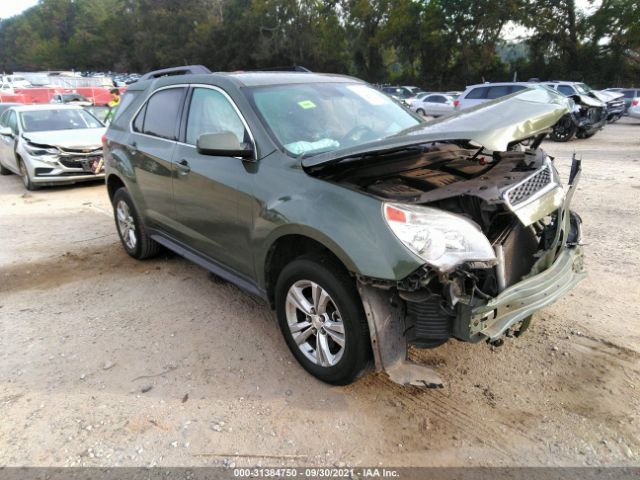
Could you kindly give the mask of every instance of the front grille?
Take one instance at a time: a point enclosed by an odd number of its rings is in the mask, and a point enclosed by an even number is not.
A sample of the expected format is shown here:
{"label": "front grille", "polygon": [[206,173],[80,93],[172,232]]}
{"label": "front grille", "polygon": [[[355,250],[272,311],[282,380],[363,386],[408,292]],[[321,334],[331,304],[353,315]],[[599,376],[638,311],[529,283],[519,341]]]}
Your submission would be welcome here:
{"label": "front grille", "polygon": [[507,199],[512,206],[516,205],[523,202],[544,188],[552,182],[551,167],[547,165],[546,167],[528,178],[523,182],[508,190],[507,195]]}
{"label": "front grille", "polygon": [[64,158],[64,157],[59,159],[60,163],[63,165],[68,168],[75,168],[82,169],[82,160],[86,160],[86,157],[70,157]]}

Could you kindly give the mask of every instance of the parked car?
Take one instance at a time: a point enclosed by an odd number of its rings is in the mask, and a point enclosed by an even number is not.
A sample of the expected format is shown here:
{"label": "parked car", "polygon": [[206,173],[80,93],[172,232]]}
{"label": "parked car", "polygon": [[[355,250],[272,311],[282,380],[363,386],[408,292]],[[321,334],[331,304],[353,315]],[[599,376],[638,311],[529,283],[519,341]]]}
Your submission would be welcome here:
{"label": "parked car", "polygon": [[623,95],[615,92],[598,91],[594,90],[586,84],[581,82],[559,81],[545,82],[548,87],[555,89],[567,96],[575,96],[577,95],[588,96],[604,103],[607,107],[606,120],[611,123],[617,121],[624,113],[625,108],[624,104]]}
{"label": "parked car", "polygon": [[633,118],[640,119],[640,95],[637,97],[632,99],[628,110],[628,115]]}
{"label": "parked car", "polygon": [[434,93],[423,97],[420,99],[416,99],[411,103],[410,108],[417,113],[424,116],[429,116],[438,117],[443,115],[447,115],[454,112],[455,108],[454,105],[455,97],[449,95]]}
{"label": "parked car", "polygon": [[27,190],[35,190],[41,186],[65,184],[104,178],[101,138],[105,131],[104,125],[80,107],[63,105],[26,105],[8,108],[0,117],[0,174],[5,175],[13,173],[20,175]]}
{"label": "parked car", "polygon": [[625,113],[627,113],[634,99],[640,98],[640,88],[625,88],[618,91],[623,94],[623,98],[625,105]]}
{"label": "parked car", "polygon": [[[599,131],[606,123],[607,117],[606,104],[589,95],[572,94],[570,105],[570,111],[557,122],[553,127],[550,137],[553,141],[563,142],[570,141],[575,135],[579,138],[589,138]],[[499,83],[488,83],[469,86],[454,104],[457,109],[464,109],[487,102],[494,99],[520,91],[527,88],[536,88],[551,89],[547,84],[532,82],[503,82]],[[553,90],[565,95],[560,89],[553,88]]]}
{"label": "parked car", "polygon": [[80,94],[76,93],[57,93],[51,98],[50,103],[57,104],[62,104],[75,105],[83,107],[93,106],[93,102],[87,98]]}
{"label": "parked car", "polygon": [[509,82],[501,82],[499,83],[485,83],[468,86],[462,94],[457,99],[456,108],[460,110],[466,109],[486,102],[490,100],[497,99],[502,97],[525,89],[533,84],[523,82],[519,83]]}
{"label": "parked car", "polygon": [[106,183],[123,249],[136,260],[151,257],[165,246],[270,303],[291,353],[308,372],[327,383],[346,384],[358,378],[372,359],[396,383],[433,387],[443,383],[434,369],[406,360],[408,344],[431,349],[451,339],[499,344],[505,334],[515,337],[527,329],[533,313],[567,293],[583,276],[579,217],[569,208],[581,164],[575,159],[566,194],[551,158],[538,148],[548,129],[569,110],[569,100],[549,89],[532,89],[440,120],[425,122],[368,84],[346,76],[282,72],[211,73],[199,66],[151,72],[129,88],[105,137]]}
{"label": "parked car", "polygon": [[417,87],[409,86],[386,86],[382,88],[383,92],[399,100],[407,102],[423,91]]}

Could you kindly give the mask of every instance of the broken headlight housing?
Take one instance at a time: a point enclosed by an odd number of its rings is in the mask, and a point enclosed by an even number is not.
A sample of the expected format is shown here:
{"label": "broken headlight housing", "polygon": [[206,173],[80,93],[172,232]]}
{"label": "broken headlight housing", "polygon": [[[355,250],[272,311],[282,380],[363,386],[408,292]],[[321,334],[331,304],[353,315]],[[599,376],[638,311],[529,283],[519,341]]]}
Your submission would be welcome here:
{"label": "broken headlight housing", "polygon": [[495,262],[495,255],[490,243],[478,226],[464,217],[437,209],[419,206],[385,203],[383,206],[384,218],[396,237],[411,251],[423,259],[428,264],[442,271],[447,271],[464,262]]}
{"label": "broken headlight housing", "polygon": [[24,146],[25,150],[31,155],[37,158],[39,161],[43,161],[49,163],[57,163],[60,152],[59,148],[51,147],[41,146],[29,143],[26,143]]}

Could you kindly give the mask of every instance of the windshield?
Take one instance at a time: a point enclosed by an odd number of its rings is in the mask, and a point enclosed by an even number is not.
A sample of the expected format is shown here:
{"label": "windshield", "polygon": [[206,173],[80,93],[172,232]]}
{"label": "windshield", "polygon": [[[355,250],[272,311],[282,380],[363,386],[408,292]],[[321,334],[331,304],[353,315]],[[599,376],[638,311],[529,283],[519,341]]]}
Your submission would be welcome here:
{"label": "windshield", "polygon": [[83,110],[67,109],[51,110],[39,110],[20,112],[21,121],[24,131],[29,132],[34,132],[64,130],[76,129],[99,128],[103,126],[96,118]]}
{"label": "windshield", "polygon": [[579,94],[587,94],[593,89],[587,85],[583,83],[578,83],[574,85]]}
{"label": "windshield", "polygon": [[378,90],[363,84],[326,83],[261,87],[250,90],[250,96],[260,115],[279,143],[292,155],[315,154],[359,145],[386,138],[400,131],[414,126],[423,122]]}

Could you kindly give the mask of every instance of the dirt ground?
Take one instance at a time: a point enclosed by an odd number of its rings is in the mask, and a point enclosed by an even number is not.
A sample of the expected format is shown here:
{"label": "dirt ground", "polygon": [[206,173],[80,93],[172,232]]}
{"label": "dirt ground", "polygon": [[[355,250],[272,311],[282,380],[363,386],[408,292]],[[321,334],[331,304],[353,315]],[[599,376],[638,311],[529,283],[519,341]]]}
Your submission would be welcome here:
{"label": "dirt ground", "polygon": [[583,157],[583,177],[573,204],[583,218],[589,276],[570,295],[537,314],[529,333],[498,348],[452,342],[435,350],[414,353],[417,360],[437,366],[446,382],[444,389],[429,391],[397,386],[374,372],[349,387],[330,387],[315,380],[298,366],[286,347],[268,306],[177,256],[167,254],[151,261],[137,262],[127,256],[118,241],[104,184],[45,189],[27,194],[17,176],[0,177],[0,465],[113,466],[287,465],[366,466],[640,465],[640,121],[621,120],[589,140],[545,144],[566,180],[573,150]]}

